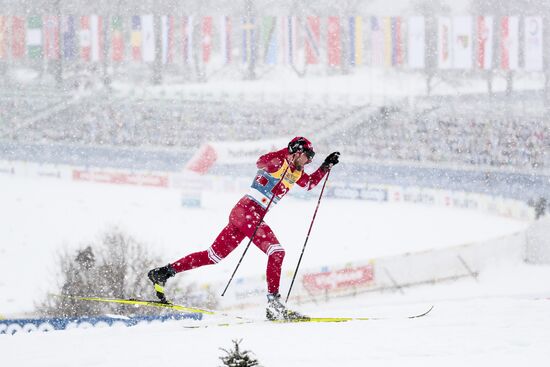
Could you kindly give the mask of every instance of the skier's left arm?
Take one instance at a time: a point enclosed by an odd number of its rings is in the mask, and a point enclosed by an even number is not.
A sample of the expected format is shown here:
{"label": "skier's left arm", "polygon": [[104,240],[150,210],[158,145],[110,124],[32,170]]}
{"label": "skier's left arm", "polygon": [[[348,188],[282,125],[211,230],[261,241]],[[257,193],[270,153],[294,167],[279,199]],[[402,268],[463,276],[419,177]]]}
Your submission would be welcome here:
{"label": "skier's left arm", "polygon": [[296,183],[301,187],[305,187],[309,191],[316,187],[329,170],[335,165],[339,163],[339,152],[334,152],[329,155],[317,170],[310,175],[304,172],[300,178]]}

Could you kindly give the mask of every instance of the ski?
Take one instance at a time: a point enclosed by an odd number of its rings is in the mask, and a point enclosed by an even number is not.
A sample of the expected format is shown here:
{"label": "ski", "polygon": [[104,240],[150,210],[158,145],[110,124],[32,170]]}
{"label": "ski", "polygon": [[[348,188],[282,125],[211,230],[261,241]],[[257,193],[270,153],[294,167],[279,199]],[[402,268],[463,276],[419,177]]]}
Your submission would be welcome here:
{"label": "ski", "polygon": [[163,308],[170,309],[182,312],[186,312],[199,313],[208,315],[212,315],[216,314],[216,312],[209,310],[198,308],[185,306],[176,304],[169,302],[164,302],[153,300],[145,300],[129,298],[129,299],[106,298],[98,297],[89,297],[69,295],[59,295],[61,297],[85,301],[125,304],[130,305],[145,306]]}
{"label": "ski", "polygon": [[421,313],[407,316],[395,317],[321,317],[308,317],[283,320],[245,320],[233,322],[224,322],[207,325],[185,325],[184,328],[195,329],[199,328],[218,327],[224,327],[249,324],[260,323],[288,324],[295,323],[343,323],[357,321],[395,320],[396,319],[414,319],[423,317],[429,314],[433,310],[434,306],[432,304],[427,310]]}
{"label": "ski", "polygon": [[[207,315],[214,315],[234,318],[237,321],[231,322],[227,322],[217,323],[210,326],[228,326],[263,322],[283,324],[284,323],[340,323],[356,321],[367,321],[397,319],[413,319],[423,317],[427,315],[433,310],[434,306],[432,305],[425,311],[421,313],[407,316],[397,317],[307,317],[303,317],[278,320],[256,320],[248,318],[216,311],[180,305],[169,302],[165,302],[153,300],[146,300],[129,298],[125,299],[94,297],[77,296],[71,295],[55,295],[57,296],[85,301],[114,303],[141,306],[165,308],[183,312],[201,313]],[[185,328],[194,328],[209,327],[209,325],[198,325],[194,326],[185,326]]]}
{"label": "ski", "polygon": [[429,314],[433,310],[434,306],[432,304],[427,310],[419,314],[410,315],[401,317],[308,317],[292,319],[282,320],[273,320],[269,322],[278,323],[292,323],[309,322],[330,323],[334,323],[356,321],[370,321],[377,320],[398,319],[400,318],[411,319],[423,317]]}

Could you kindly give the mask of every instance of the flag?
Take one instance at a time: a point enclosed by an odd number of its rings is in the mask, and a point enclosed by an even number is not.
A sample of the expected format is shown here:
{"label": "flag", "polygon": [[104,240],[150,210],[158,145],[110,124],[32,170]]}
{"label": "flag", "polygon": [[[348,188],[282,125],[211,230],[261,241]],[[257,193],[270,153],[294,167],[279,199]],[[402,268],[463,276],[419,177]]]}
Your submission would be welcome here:
{"label": "flag", "polygon": [[269,65],[273,65],[277,63],[277,31],[276,33],[277,18],[272,16],[263,17],[262,24],[262,33],[263,55],[263,59],[265,64]]}
{"label": "flag", "polygon": [[24,18],[16,16],[12,16],[12,57],[15,59],[19,59],[24,57],[25,53],[25,47],[26,31]]}
{"label": "flag", "polygon": [[63,16],[62,19],[62,30],[63,52],[63,58],[66,60],[74,60],[76,56],[76,35],[74,17],[72,16]]}
{"label": "flag", "polygon": [[232,56],[231,53],[232,48],[231,39],[231,18],[228,16],[221,16],[220,37],[220,41],[223,64],[226,65],[231,63]]}
{"label": "flag", "polygon": [[501,69],[506,70],[514,70],[518,69],[519,57],[519,20],[517,16],[506,16],[501,18],[500,58]]}
{"label": "flag", "polygon": [[408,19],[408,50],[407,54],[408,58],[408,67],[414,69],[421,69],[425,67],[425,20],[423,16],[414,16]]}
{"label": "flag", "polygon": [[453,17],[453,22],[452,26],[453,34],[453,67],[457,69],[472,69],[472,18],[469,16],[460,16],[458,17]]}
{"label": "flag", "polygon": [[438,39],[437,43],[438,51],[438,67],[441,69],[447,69],[451,68],[452,64],[452,48],[453,40],[452,36],[451,19],[447,17],[438,17]]}
{"label": "flag", "polygon": [[142,61],[142,50],[141,52],[142,44],[141,18],[141,17],[135,14],[132,18],[132,24],[130,41],[132,50],[132,59],[135,61]]}
{"label": "flag", "polygon": [[111,56],[112,60],[116,62],[120,62],[124,60],[124,47],[123,24],[123,17],[116,15],[111,18],[111,36],[112,52]]}
{"label": "flag", "polygon": [[281,20],[282,27],[283,53],[283,63],[290,65],[294,65],[297,61],[298,30],[297,26],[298,22],[296,17],[282,17]]}
{"label": "flag", "polygon": [[141,43],[141,56],[144,62],[151,62],[155,61],[155,32],[154,19],[152,14],[141,15],[141,36],[142,34]]}
{"label": "flag", "polygon": [[27,19],[27,31],[26,36],[27,54],[29,58],[36,59],[42,58],[43,55],[42,50],[42,20],[40,16],[29,16]]}
{"label": "flag", "polygon": [[242,22],[243,39],[242,40],[242,49],[243,63],[249,64],[255,61],[255,19],[253,18],[243,17]]}
{"label": "flag", "polygon": [[8,56],[8,23],[7,25],[8,17],[6,16],[0,16],[0,59],[6,59]]}
{"label": "flag", "polygon": [[203,17],[202,22],[202,59],[204,63],[209,63],[210,59],[212,47],[212,19],[211,15],[206,17]]}
{"label": "flag", "polygon": [[384,66],[388,67],[392,65],[392,58],[393,54],[392,39],[393,35],[392,28],[392,17],[383,17],[382,20],[383,36],[384,36],[383,40],[384,44],[383,49],[384,47]]}
{"label": "flag", "polygon": [[90,19],[91,56],[91,60],[95,62],[103,60],[104,48],[104,38],[102,17],[95,15],[91,15],[89,19]]}
{"label": "flag", "polygon": [[162,34],[162,64],[173,63],[173,48],[174,20],[173,16],[161,16]]}
{"label": "flag", "polygon": [[320,61],[320,28],[320,17],[312,16],[306,17],[305,34],[305,40],[306,62],[308,64],[318,64]]}
{"label": "flag", "polygon": [[543,24],[541,16],[530,16],[525,18],[524,47],[524,66],[526,70],[533,71],[538,71],[542,70],[543,64]]}
{"label": "flag", "polygon": [[339,17],[330,16],[328,19],[328,38],[327,36],[328,44],[328,62],[329,66],[339,66],[341,63],[341,44],[340,25],[340,21]]}
{"label": "flag", "polygon": [[492,69],[493,61],[493,16],[479,16],[477,19],[477,60],[476,64],[478,69],[484,70],[488,70]]}
{"label": "flag", "polygon": [[370,65],[374,67],[378,66],[382,66],[384,61],[384,36],[383,31],[381,25],[381,18],[375,17],[374,16],[370,18],[370,45],[369,49],[370,53]]}
{"label": "flag", "polygon": [[56,16],[44,16],[44,55],[46,59],[58,60],[60,57],[60,52],[59,31],[60,27],[59,22],[59,18]]}
{"label": "flag", "polygon": [[392,53],[391,64],[394,66],[401,66],[403,63],[403,54],[402,31],[402,21],[401,17],[391,17],[391,25],[392,37],[391,41],[392,49]]}
{"label": "flag", "polygon": [[142,57],[143,61],[148,62],[153,62],[155,59],[155,45],[154,24],[154,20],[153,15],[144,15],[141,17],[142,33]]}
{"label": "flag", "polygon": [[194,20],[192,16],[184,16],[182,20],[182,51],[184,63],[191,66],[193,58],[193,42]]}
{"label": "flag", "polygon": [[80,21],[80,30],[79,34],[80,42],[80,51],[81,57],[83,61],[91,61],[91,41],[90,18],[87,16],[81,16]]}
{"label": "flag", "polygon": [[349,17],[349,38],[350,42],[349,53],[349,62],[351,66],[361,65],[363,62],[363,34],[362,17],[358,16],[354,17]]}

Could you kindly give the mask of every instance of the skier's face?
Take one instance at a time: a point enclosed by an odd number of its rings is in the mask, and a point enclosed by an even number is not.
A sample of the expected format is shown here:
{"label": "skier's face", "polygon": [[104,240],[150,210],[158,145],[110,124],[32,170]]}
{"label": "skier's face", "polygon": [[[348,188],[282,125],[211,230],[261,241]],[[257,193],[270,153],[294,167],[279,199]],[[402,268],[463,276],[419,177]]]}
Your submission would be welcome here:
{"label": "skier's face", "polygon": [[300,170],[307,164],[311,162],[311,160],[308,155],[304,152],[299,152],[294,154],[294,156],[293,163],[296,168]]}

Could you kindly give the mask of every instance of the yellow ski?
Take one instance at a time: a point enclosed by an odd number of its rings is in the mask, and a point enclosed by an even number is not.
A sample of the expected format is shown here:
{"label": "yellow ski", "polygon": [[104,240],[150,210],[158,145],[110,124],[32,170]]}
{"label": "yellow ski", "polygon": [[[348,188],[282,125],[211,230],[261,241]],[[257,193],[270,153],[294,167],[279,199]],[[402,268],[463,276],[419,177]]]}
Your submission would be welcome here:
{"label": "yellow ski", "polygon": [[132,305],[146,306],[163,308],[172,309],[177,311],[186,312],[198,313],[212,315],[215,313],[209,310],[179,305],[168,302],[166,303],[158,301],[145,300],[133,299],[119,299],[109,298],[93,297],[89,297],[66,295],[62,295],[62,297],[86,301],[113,303]]}

